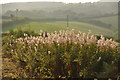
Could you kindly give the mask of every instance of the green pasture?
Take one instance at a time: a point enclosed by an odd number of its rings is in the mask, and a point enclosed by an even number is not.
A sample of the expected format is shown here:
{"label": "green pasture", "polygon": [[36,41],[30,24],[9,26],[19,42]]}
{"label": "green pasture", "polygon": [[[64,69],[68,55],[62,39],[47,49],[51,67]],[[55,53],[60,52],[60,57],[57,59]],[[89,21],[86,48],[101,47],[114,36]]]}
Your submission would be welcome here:
{"label": "green pasture", "polygon": [[100,34],[110,36],[108,35],[112,36],[113,33],[112,30],[107,29],[105,28],[99,27],[94,25],[81,22],[75,22],[73,21],[69,22],[69,27],[67,27],[67,23],[64,21],[55,21],[53,22],[28,22],[24,23],[16,24],[15,25],[4,28],[3,27],[3,32],[7,32],[11,29],[15,29],[14,30],[18,28],[18,27],[22,29],[22,30],[29,29],[34,30],[36,32],[40,32],[40,30],[42,30],[48,32],[52,32],[56,31],[69,29],[73,29],[84,32],[88,32],[90,29],[92,33],[96,34]]}

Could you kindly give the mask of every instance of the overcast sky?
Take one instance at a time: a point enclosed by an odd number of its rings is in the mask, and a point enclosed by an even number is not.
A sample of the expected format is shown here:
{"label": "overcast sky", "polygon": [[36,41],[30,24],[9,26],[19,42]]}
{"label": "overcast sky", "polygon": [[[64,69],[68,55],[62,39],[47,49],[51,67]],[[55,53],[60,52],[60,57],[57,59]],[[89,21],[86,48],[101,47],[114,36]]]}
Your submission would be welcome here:
{"label": "overcast sky", "polygon": [[106,2],[115,2],[120,0],[0,0],[0,4],[6,3],[17,2],[34,2],[38,1],[37,2],[42,1],[46,2],[44,1],[51,2],[58,2],[71,3],[76,3],[83,2],[81,3],[90,2],[95,2],[99,1]]}
{"label": "overcast sky", "polygon": [[71,3],[75,3],[84,2],[82,3],[87,2],[95,2],[100,0],[0,0],[1,5],[3,3],[18,2],[30,2],[41,1],[45,1],[54,2],[58,2]]}

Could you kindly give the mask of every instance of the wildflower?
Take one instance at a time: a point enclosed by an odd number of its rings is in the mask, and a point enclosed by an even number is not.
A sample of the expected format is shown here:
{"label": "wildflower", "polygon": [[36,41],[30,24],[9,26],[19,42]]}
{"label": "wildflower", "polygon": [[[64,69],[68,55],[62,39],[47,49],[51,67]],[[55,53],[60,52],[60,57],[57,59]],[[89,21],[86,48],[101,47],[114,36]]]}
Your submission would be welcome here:
{"label": "wildflower", "polygon": [[25,32],[24,35],[24,36],[28,36]]}
{"label": "wildflower", "polygon": [[61,44],[56,44],[59,46]]}
{"label": "wildflower", "polygon": [[51,54],[50,50],[49,52],[48,50],[48,54]]}
{"label": "wildflower", "polygon": [[[86,33],[78,32],[80,33],[76,34],[73,28],[72,30],[68,30],[64,31],[64,30],[58,32],[58,34],[56,30],[55,33],[45,33],[47,32],[42,33],[42,36],[38,36],[36,37],[32,36],[28,37],[27,34],[25,34],[23,35],[27,37],[23,38],[20,38],[15,41],[17,43],[19,42],[23,44],[28,43],[26,44],[38,46],[38,44],[42,43],[45,44],[51,44],[55,42],[58,43],[59,46],[59,43],[66,43],[66,42],[78,44],[78,43],[81,44],[90,44],[94,43],[98,45],[97,46],[101,47],[105,47],[107,48],[108,46],[113,48],[114,47],[118,46],[118,43],[114,41],[111,39],[104,40],[106,39],[102,36],[104,35],[101,35],[101,37],[98,41],[95,35],[90,35],[90,31],[86,36]],[[47,38],[46,36],[47,34]]]}
{"label": "wildflower", "polygon": [[101,58],[100,56],[97,61],[98,63],[101,59]]}

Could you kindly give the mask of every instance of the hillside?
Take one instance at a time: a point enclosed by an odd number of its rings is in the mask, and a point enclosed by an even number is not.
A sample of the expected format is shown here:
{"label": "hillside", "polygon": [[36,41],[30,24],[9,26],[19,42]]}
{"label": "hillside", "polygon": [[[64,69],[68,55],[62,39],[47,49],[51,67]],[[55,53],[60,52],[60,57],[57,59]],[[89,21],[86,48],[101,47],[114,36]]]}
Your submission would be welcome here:
{"label": "hillside", "polygon": [[39,31],[42,30],[48,32],[54,32],[56,29],[56,31],[70,29],[74,29],[79,31],[79,30],[83,32],[88,32],[90,30],[93,32],[91,33],[97,34],[101,35],[100,34],[111,36],[112,36],[112,31],[108,29],[103,28],[93,25],[85,23],[79,22],[69,22],[69,27],[66,27],[66,22],[62,21],[58,21],[56,22],[29,22],[25,23],[17,24],[16,25],[5,28],[3,28],[4,33],[5,32],[10,30],[11,29],[16,29],[17,27],[21,27],[21,29],[26,30],[24,29],[29,29],[33,30],[37,32],[41,32]]}
{"label": "hillside", "polygon": [[[15,11],[15,9],[19,9],[20,11],[19,16],[24,16],[25,11],[28,14],[33,14],[33,13],[31,13],[29,12],[34,12],[34,13],[34,16],[36,14],[42,13],[40,12],[44,11],[47,15],[48,16],[50,15],[54,16],[52,15],[58,16],[58,15],[60,16],[65,14],[62,14],[66,12],[63,11],[71,11],[71,13],[75,13],[82,16],[98,16],[106,14],[112,14],[117,13],[118,8],[117,10],[118,5],[117,7],[117,2],[109,3],[111,2],[107,2],[103,3],[105,2],[100,3],[102,2],[90,3],[71,3],[67,4],[59,2],[28,2],[22,3],[22,2],[20,3],[14,3],[2,4],[3,15],[9,16],[10,13],[11,15],[10,11]],[[55,15],[56,14],[56,12],[59,12],[59,14]],[[9,11],[9,15],[8,13]],[[61,13],[62,11],[63,13]],[[29,15],[28,17],[30,17]]]}
{"label": "hillside", "polygon": [[113,28],[118,28],[118,16],[112,16],[108,17],[96,18],[96,20],[98,20],[107,24],[111,24],[112,28],[115,29]]}
{"label": "hillside", "polygon": [[[80,30],[84,32],[88,31],[90,28],[93,32],[94,33],[108,35],[113,36],[113,31],[115,36],[117,34],[116,29],[117,31],[117,22],[118,22],[114,16],[117,16],[118,12],[118,7],[117,2],[106,2],[86,3],[71,3],[67,4],[59,2],[23,2],[19,3],[14,3],[2,4],[3,14],[2,16],[5,21],[9,19],[15,21],[15,18],[18,17],[18,18],[25,17],[30,20],[31,20],[31,22],[27,24],[26,23],[22,23],[25,21],[12,22],[15,24],[13,25],[8,25],[6,22],[5,25],[7,26],[3,27],[3,31],[7,31],[11,29],[13,29],[17,27],[21,27],[24,29],[26,28],[23,28],[27,25],[27,27],[33,26],[31,28],[36,31],[38,32],[41,29],[45,30],[49,32],[56,30],[65,29],[67,17],[68,15],[70,23],[70,28],[75,28],[76,30]],[[66,21],[64,22],[59,22],[60,21]],[[81,24],[85,23],[82,26]],[[9,24],[13,24],[11,23],[9,22]],[[89,25],[84,25],[86,24],[88,24]],[[53,26],[50,28],[48,27]],[[33,28],[35,27],[36,29]],[[58,22],[56,22],[57,20]],[[91,26],[92,24],[92,28]],[[29,24],[31,25],[28,25]]]}
{"label": "hillside", "polygon": [[[71,21],[75,21],[84,22],[98,26],[105,28],[110,29],[111,26],[109,24],[113,25],[111,23],[107,23],[103,21],[96,19],[93,20],[92,18],[100,18],[105,17],[116,16],[118,12],[118,6],[117,2],[107,2],[103,3],[105,2],[88,3],[71,3],[67,4],[60,2],[28,2],[22,3],[23,2],[19,3],[14,3],[2,4],[2,8],[3,12],[2,17],[4,19],[9,19],[13,17],[26,17],[33,20],[40,21],[66,21],[67,14],[69,16],[69,20]],[[97,20],[99,21],[96,21]]]}

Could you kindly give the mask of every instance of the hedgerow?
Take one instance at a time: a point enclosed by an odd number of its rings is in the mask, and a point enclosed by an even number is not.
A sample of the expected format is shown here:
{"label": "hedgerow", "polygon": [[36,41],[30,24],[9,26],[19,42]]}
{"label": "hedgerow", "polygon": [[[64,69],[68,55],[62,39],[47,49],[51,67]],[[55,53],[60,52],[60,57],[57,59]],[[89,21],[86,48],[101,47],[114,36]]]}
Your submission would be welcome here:
{"label": "hedgerow", "polygon": [[62,31],[51,33],[45,33],[43,32],[38,35],[40,36],[35,36],[29,35],[24,33],[24,37],[21,37],[17,38],[13,35],[9,35],[9,39],[3,46],[3,51],[4,55],[6,55],[15,62],[19,64],[18,66],[19,68],[15,71],[17,71],[16,78],[22,78],[20,77],[27,78],[70,78],[68,77],[75,78],[81,78],[79,77],[88,78],[93,78],[97,77],[100,78],[118,76],[118,62],[120,59],[119,43],[114,41],[111,39],[105,39],[102,35],[98,40],[96,36],[89,33],[88,34],[80,32],[77,32],[73,30],[65,30],[67,31]]}

